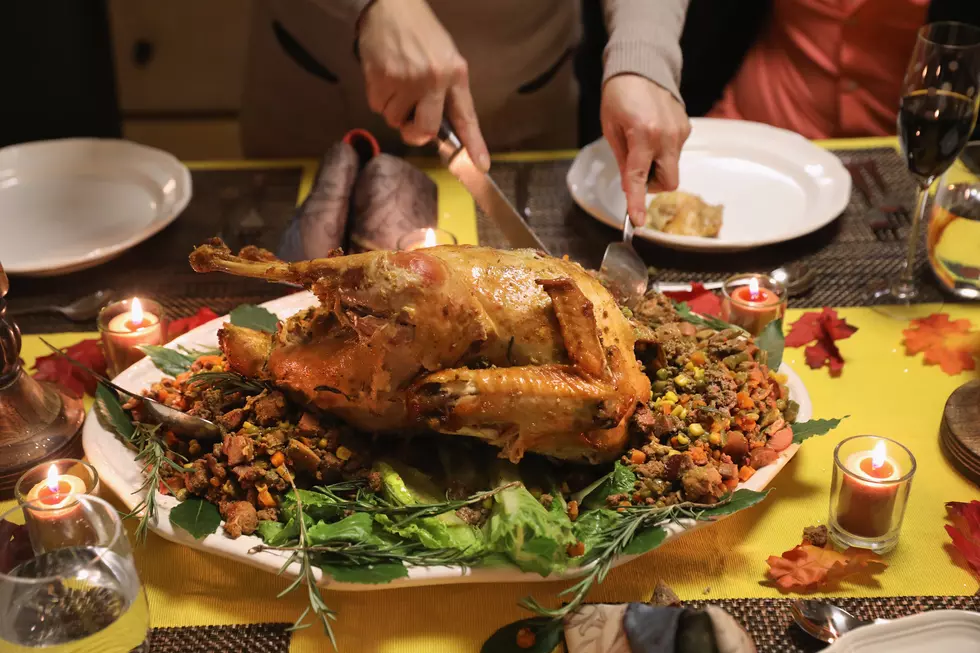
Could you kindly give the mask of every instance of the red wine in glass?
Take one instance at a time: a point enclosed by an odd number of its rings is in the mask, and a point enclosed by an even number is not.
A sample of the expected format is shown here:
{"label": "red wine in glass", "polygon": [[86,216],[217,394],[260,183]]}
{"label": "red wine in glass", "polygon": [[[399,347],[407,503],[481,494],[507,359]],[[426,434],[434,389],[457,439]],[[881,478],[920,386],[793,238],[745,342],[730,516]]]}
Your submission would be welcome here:
{"label": "red wine in glass", "polygon": [[913,91],[902,98],[898,118],[898,134],[910,171],[921,185],[927,184],[947,170],[956,159],[968,140],[974,128],[976,100],[963,94],[932,88]]}

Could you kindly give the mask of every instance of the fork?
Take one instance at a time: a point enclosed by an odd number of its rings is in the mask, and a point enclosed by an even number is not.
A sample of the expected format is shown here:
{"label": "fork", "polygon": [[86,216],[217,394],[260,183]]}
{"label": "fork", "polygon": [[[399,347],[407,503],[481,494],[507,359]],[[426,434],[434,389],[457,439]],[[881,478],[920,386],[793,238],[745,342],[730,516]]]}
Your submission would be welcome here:
{"label": "fork", "polygon": [[[900,239],[899,231],[910,223],[908,210],[888,192],[888,187],[878,169],[876,162],[867,160],[844,164],[854,183],[864,198],[868,206],[868,225],[878,239]],[[881,197],[881,202],[875,199]]]}

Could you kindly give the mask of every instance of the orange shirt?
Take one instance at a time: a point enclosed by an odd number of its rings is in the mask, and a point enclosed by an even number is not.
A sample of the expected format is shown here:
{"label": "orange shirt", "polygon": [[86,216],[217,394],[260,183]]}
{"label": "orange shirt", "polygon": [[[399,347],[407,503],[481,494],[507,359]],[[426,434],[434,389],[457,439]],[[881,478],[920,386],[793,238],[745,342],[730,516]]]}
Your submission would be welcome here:
{"label": "orange shirt", "polygon": [[757,121],[792,130],[812,139],[877,135],[894,135],[902,81],[915,41],[916,30],[924,23],[929,0],[775,0],[769,23],[758,42],[752,46],[738,72],[708,116]]}

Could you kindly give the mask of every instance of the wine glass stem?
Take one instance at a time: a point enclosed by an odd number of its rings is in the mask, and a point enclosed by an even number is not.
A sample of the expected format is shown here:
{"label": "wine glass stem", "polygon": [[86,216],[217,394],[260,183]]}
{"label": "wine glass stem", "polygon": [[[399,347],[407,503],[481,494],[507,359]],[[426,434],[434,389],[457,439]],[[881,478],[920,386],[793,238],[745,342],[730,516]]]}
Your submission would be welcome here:
{"label": "wine glass stem", "polygon": [[929,185],[919,188],[916,206],[909,231],[907,250],[907,256],[900,272],[897,284],[893,290],[893,294],[900,298],[915,296],[917,290],[915,283],[916,259],[919,243],[919,232],[920,226],[924,219],[929,197]]}

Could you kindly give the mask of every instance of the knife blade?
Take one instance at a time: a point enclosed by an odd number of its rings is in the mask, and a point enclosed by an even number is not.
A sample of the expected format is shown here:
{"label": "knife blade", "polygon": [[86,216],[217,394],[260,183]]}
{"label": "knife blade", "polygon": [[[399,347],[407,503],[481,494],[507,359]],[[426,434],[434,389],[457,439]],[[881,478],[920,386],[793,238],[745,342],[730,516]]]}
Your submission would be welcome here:
{"label": "knife blade", "polygon": [[447,121],[443,120],[439,130],[437,140],[439,155],[450,172],[468,191],[473,197],[476,203],[490,219],[494,221],[512,247],[519,248],[534,248],[548,254],[548,249],[530,228],[524,219],[488,174],[481,171],[475,164]]}

